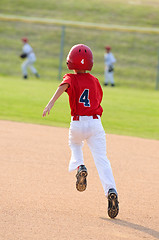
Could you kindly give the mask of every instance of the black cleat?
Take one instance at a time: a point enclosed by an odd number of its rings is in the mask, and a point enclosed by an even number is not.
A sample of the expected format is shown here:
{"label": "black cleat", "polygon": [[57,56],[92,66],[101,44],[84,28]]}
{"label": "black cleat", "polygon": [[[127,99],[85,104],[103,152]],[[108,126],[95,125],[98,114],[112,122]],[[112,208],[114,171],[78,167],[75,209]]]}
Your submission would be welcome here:
{"label": "black cleat", "polygon": [[80,165],[76,175],[77,180],[76,183],[76,189],[81,192],[85,190],[87,186],[87,182],[86,178],[88,174],[87,171],[87,167],[86,169],[85,165]]}
{"label": "black cleat", "polygon": [[23,78],[26,79],[29,77],[26,75],[24,75]]}
{"label": "black cleat", "polygon": [[119,209],[118,195],[115,189],[111,188],[110,190],[109,188],[108,195],[108,215],[110,218],[114,218],[118,215]]}
{"label": "black cleat", "polygon": [[35,73],[35,76],[38,78],[40,78],[40,75],[37,73]]}

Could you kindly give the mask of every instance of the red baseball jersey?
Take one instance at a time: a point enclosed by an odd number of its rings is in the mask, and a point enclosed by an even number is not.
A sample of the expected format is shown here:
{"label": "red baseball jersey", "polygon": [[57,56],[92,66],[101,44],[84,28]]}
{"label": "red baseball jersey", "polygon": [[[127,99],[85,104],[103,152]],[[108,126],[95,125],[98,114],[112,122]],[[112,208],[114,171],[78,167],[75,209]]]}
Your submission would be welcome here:
{"label": "red baseball jersey", "polygon": [[96,114],[101,116],[103,111],[103,110],[100,104],[101,104],[103,93],[101,86],[97,78],[96,78],[92,75],[89,73],[80,73],[76,74],[65,74],[63,78],[63,80],[60,86],[66,83],[70,84],[66,91],[69,96],[69,102],[71,110],[71,115],[74,116],[80,115],[81,116],[91,116]]}

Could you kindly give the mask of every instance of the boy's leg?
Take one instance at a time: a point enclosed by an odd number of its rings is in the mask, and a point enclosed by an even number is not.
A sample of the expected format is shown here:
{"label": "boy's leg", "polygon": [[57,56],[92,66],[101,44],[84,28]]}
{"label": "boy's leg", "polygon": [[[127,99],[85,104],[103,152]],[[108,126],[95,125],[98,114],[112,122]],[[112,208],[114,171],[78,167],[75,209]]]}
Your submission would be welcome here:
{"label": "boy's leg", "polygon": [[[105,133],[103,128],[101,124],[100,128],[96,123],[97,128],[96,129],[96,134],[93,135],[95,136],[90,137],[87,142],[92,153],[98,172],[101,181],[104,189],[105,194],[108,199],[108,214],[110,218],[115,218],[118,214],[119,210],[118,201],[118,197],[116,189],[115,182],[112,171],[110,163],[107,157],[106,156],[106,146]],[[95,130],[95,125],[94,128]]]}
{"label": "boy's leg", "polygon": [[31,71],[35,76],[39,78],[40,76],[38,73],[36,69],[33,65],[34,62],[30,61],[30,62],[29,66]]}
{"label": "boy's leg", "polygon": [[[97,130],[96,133],[87,140],[88,145],[92,153],[95,163],[100,179],[106,196],[108,196],[108,193],[109,189],[113,188],[116,189],[115,181],[113,175],[110,163],[106,155],[106,144],[105,133],[103,128],[101,124],[101,126],[99,129],[97,126]],[[96,128],[97,124],[93,127]]]}
{"label": "boy's leg", "polygon": [[109,76],[107,68],[105,68],[104,75],[104,85],[107,86],[108,84]]}
{"label": "boy's leg", "polygon": [[114,77],[114,72],[110,72],[109,75],[110,80],[111,84],[111,86],[115,86]]}
{"label": "boy's leg", "polygon": [[80,143],[82,144],[74,144],[69,138],[69,144],[71,151],[71,159],[69,165],[69,171],[72,171],[77,169],[80,165],[84,165],[83,154],[82,149],[82,145],[84,144]]}
{"label": "boy's leg", "polygon": [[27,79],[26,78],[28,77],[27,70],[28,65],[29,67],[29,63],[28,59],[24,61],[21,66],[23,78]]}
{"label": "boy's leg", "polygon": [[[87,171],[87,170],[84,164],[82,146],[83,148],[83,143],[80,127],[76,127],[78,126],[72,122],[71,121],[71,126],[69,130],[69,145],[71,149],[71,159],[69,165],[69,171],[73,171],[73,170],[77,169],[76,179],[77,177],[76,186],[77,190],[82,192],[83,191],[85,190],[87,186],[87,182],[86,178],[88,174]],[[79,124],[80,126],[80,123]]]}

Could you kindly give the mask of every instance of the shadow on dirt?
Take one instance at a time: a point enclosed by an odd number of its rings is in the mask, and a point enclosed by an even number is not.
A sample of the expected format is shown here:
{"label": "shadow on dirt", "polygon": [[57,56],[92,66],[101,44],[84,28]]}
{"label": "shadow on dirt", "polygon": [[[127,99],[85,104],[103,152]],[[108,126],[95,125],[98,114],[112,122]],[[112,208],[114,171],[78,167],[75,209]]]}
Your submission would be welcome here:
{"label": "shadow on dirt", "polygon": [[101,219],[109,222],[113,222],[115,224],[126,227],[134,229],[148,234],[156,238],[157,239],[159,239],[159,232],[156,231],[152,229],[136,224],[123,220],[117,219],[109,219],[101,217],[100,217]]}

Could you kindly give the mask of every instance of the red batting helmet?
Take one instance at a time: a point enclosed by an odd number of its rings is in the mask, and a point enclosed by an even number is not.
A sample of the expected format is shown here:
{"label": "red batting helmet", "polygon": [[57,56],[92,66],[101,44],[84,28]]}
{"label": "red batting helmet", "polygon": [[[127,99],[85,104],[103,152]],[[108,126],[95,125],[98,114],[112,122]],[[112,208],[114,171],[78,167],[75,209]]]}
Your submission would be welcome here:
{"label": "red batting helmet", "polygon": [[24,37],[20,40],[23,40],[21,41],[25,43],[28,42],[28,38]]}
{"label": "red batting helmet", "polygon": [[91,71],[91,70],[93,66],[93,55],[91,49],[87,46],[83,44],[77,44],[79,45],[74,45],[71,49],[67,57],[67,63],[68,69],[73,70],[86,70]]}
{"label": "red batting helmet", "polygon": [[106,46],[105,49],[107,50],[111,50],[111,47],[110,46]]}

